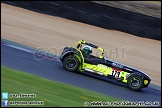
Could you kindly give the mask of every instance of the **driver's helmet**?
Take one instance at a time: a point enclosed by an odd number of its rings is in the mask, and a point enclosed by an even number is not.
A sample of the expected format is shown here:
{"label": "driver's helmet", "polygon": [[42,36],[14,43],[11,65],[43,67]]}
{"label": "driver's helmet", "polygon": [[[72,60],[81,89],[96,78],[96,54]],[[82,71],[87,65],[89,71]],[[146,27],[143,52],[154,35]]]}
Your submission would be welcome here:
{"label": "driver's helmet", "polygon": [[92,53],[92,47],[91,47],[87,45],[86,44],[83,48],[83,53],[89,54]]}

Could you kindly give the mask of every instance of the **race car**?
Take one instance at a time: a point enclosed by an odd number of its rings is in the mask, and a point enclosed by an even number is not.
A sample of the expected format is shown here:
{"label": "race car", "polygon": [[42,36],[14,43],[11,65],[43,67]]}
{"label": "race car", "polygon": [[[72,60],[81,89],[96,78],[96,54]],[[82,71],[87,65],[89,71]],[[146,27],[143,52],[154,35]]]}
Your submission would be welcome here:
{"label": "race car", "polygon": [[[98,75],[113,79],[119,82],[125,83],[128,85],[129,89],[136,91],[141,89],[142,88],[146,88],[150,84],[151,78],[145,73],[141,71],[131,67],[125,65],[108,59],[107,57],[104,57],[104,49],[100,47],[93,44],[89,43],[84,40],[81,40],[75,44],[71,46],[67,47],[64,48],[62,53],[60,56],[60,60],[62,63],[65,70],[75,72],[77,71],[82,72],[90,72],[95,74]],[[92,54],[93,49],[96,49],[100,51],[100,55],[98,56]]]}

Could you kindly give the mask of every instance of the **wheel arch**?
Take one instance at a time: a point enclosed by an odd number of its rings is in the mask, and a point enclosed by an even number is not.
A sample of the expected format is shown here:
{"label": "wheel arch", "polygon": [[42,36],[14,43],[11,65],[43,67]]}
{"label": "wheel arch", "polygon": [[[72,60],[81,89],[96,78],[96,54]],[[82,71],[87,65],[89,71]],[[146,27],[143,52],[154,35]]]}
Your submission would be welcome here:
{"label": "wheel arch", "polygon": [[134,72],[135,73],[131,73],[125,78],[127,79],[132,75],[139,75],[143,80],[144,76],[142,73]]}
{"label": "wheel arch", "polygon": [[[143,85],[144,89],[145,87],[149,87],[147,86],[149,85],[151,80],[150,77],[149,77],[146,75],[142,73],[134,72],[136,73],[132,73],[127,76],[127,80],[131,75],[135,74],[141,76],[142,79],[144,84]],[[147,80],[146,84],[145,81],[145,80]]]}
{"label": "wheel arch", "polygon": [[80,63],[82,63],[81,56],[75,51],[69,51],[65,53],[64,53],[61,58],[61,60],[62,62],[65,58],[66,57],[70,55],[75,55],[75,57],[77,57]]}

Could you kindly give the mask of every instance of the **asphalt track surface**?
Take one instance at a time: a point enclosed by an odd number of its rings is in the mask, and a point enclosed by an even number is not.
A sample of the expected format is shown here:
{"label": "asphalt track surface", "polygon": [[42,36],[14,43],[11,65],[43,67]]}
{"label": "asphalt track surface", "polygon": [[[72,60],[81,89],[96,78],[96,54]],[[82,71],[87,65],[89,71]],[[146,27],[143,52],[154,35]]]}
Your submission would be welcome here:
{"label": "asphalt track surface", "polygon": [[102,80],[94,77],[90,77],[89,74],[84,74],[65,71],[61,63],[53,60],[47,59],[37,60],[36,58],[41,57],[39,56],[34,56],[33,54],[29,53],[16,49],[6,46],[5,46],[1,44],[1,65],[2,65],[18,70],[26,72],[40,76],[48,79],[57,81],[69,84],[75,86],[83,88],[97,92],[107,95],[111,96],[130,101],[152,101],[150,102],[159,101],[161,105],[161,92],[149,89],[150,88],[144,88],[137,92],[138,91],[132,91],[129,89],[128,89],[126,85],[122,84],[116,83],[110,80]]}

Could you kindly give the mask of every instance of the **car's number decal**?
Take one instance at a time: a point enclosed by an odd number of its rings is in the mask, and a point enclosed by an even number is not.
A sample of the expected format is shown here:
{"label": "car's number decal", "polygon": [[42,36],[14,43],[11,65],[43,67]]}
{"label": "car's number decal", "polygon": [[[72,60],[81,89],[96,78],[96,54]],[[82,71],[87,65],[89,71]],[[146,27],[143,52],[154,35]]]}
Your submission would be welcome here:
{"label": "car's number decal", "polygon": [[121,76],[120,75],[120,72],[122,71],[113,69],[112,72],[112,76],[117,77]]}

